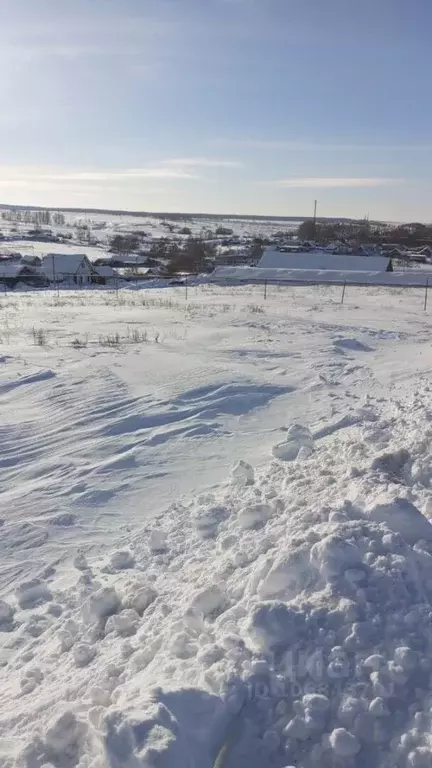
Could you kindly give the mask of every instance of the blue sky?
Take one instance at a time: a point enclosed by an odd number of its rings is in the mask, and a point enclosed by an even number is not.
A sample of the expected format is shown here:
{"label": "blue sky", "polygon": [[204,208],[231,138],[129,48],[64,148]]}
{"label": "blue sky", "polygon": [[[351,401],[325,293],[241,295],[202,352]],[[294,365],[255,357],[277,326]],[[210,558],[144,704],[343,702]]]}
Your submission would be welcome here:
{"label": "blue sky", "polygon": [[0,202],[57,206],[105,207],[142,210],[289,215],[309,215],[317,197],[321,215],[362,216],[392,220],[432,220],[432,104],[430,94],[432,3],[427,0],[163,0],[0,0]]}

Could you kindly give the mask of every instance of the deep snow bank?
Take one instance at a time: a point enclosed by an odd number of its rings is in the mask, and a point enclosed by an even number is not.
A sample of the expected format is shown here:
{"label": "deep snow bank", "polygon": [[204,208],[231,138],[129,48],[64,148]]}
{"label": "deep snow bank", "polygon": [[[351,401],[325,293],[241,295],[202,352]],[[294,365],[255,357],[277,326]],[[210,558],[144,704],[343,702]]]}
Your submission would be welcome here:
{"label": "deep snow bank", "polygon": [[225,744],[222,766],[229,768],[265,768],[269,766],[365,766],[422,768],[432,761],[432,529],[426,517],[431,510],[429,487],[432,477],[430,391],[427,384],[410,402],[362,407],[354,426],[316,442],[298,426],[287,432],[287,448],[275,451],[279,458],[257,473],[245,463],[239,463],[225,487],[184,504],[177,504],[104,560],[89,562],[77,552],[72,588],[48,573],[41,580],[22,584],[14,598],[0,604],[0,626],[5,638],[3,679],[0,691],[0,756],[2,767],[157,768],[210,767]]}

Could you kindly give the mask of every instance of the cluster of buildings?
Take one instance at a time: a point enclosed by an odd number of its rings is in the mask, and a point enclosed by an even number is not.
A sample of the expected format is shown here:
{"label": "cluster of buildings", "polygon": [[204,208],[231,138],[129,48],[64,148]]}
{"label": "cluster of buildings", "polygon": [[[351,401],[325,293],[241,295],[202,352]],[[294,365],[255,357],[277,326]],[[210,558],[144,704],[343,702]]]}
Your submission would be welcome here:
{"label": "cluster of buildings", "polygon": [[[321,245],[314,242],[293,240],[289,242],[275,238],[270,240],[265,252],[269,251],[294,256],[298,254],[302,262],[302,267],[308,270],[309,254],[318,253],[321,257],[330,256],[338,256],[346,258],[359,257],[369,258],[374,257],[384,257],[392,260],[396,267],[432,263],[432,246],[426,245],[411,248],[400,244],[374,244],[360,245],[356,242],[336,241]],[[219,246],[215,259],[215,267],[244,266],[259,266],[259,258],[254,257],[253,248],[250,242],[243,242],[235,247],[223,245]],[[351,269],[354,262],[346,262]],[[331,258],[327,263],[331,264]]]}
{"label": "cluster of buildings", "polygon": [[[311,278],[313,273],[326,273],[329,279],[331,273],[372,273],[379,274],[401,270],[404,265],[415,267],[421,264],[432,264],[432,247],[427,245],[414,249],[395,244],[350,246],[341,242],[336,242],[320,247],[310,242],[297,242],[273,244],[254,254],[255,247],[238,239],[233,243],[225,244],[215,253],[213,278],[223,277],[235,279],[265,279],[275,279],[289,278],[288,271],[299,280],[301,271]],[[88,286],[92,284],[107,285],[129,280],[140,281],[159,277],[167,272],[163,260],[144,259],[143,255],[130,254],[126,257],[101,258],[93,263],[85,253],[50,253],[40,256],[26,254],[22,255],[14,251],[0,250],[0,286],[13,289],[19,283],[34,287],[64,284],[80,287]],[[155,262],[153,267],[146,266],[144,261]]]}
{"label": "cluster of buildings", "polygon": [[[414,253],[400,249],[395,254],[393,249],[363,246],[349,252],[327,247],[319,248],[309,244],[275,245],[265,248],[261,258],[246,266],[240,264],[234,265],[217,266],[210,277],[210,281],[222,284],[229,282],[262,283],[321,284],[347,284],[403,285],[424,286],[430,279],[432,285],[432,250],[427,247],[420,249]],[[403,265],[409,263],[411,268],[405,270]],[[429,263],[430,269],[420,266]]]}
{"label": "cluster of buildings", "polygon": [[85,254],[48,254],[42,257],[21,255],[13,252],[9,254],[3,254],[0,260],[0,284],[8,288],[13,288],[18,283],[24,283],[33,287],[37,287],[65,281],[78,285],[84,285],[92,283],[104,283],[113,276],[112,268],[108,273],[104,267],[101,272],[93,265]]}
{"label": "cluster of buildings", "polygon": [[416,248],[409,248],[405,246],[396,244],[385,244],[381,246],[381,251],[394,260],[407,263],[420,264],[432,263],[432,247],[428,245],[421,246]]}
{"label": "cluster of buildings", "polygon": [[82,287],[94,284],[104,285],[131,278],[148,279],[157,275],[150,268],[136,267],[132,269],[125,267],[116,269],[108,264],[92,263],[86,254],[62,253],[49,253],[41,257],[24,255],[14,252],[2,252],[0,256],[0,284],[5,288],[13,289],[17,284],[22,283],[32,287],[41,287],[63,283]]}
{"label": "cluster of buildings", "polygon": [[336,255],[348,255],[350,254],[360,256],[386,256],[396,262],[410,263],[415,264],[432,262],[432,246],[426,245],[415,247],[410,247],[403,245],[394,243],[375,245],[363,245],[356,247],[350,247],[340,242],[330,243],[330,244],[323,248],[324,252]]}

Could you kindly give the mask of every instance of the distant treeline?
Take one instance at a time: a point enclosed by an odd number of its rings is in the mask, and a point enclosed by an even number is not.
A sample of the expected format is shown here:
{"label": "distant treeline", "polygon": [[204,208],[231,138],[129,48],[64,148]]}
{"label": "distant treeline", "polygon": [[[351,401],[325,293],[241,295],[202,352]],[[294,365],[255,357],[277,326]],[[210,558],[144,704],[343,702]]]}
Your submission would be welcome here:
{"label": "distant treeline", "polygon": [[388,244],[392,243],[415,247],[432,243],[432,226],[416,222],[394,226],[370,222],[366,220],[341,222],[331,222],[319,218],[315,223],[313,219],[307,219],[299,226],[297,234],[301,240],[310,240],[325,244],[337,241],[346,242],[357,242],[361,244]]}
{"label": "distant treeline", "polygon": [[[112,216],[116,215],[120,216],[147,217],[177,221],[191,221],[196,219],[233,220],[258,221],[282,221],[297,222],[305,217],[298,216],[276,216],[254,215],[229,214],[192,213],[176,212],[178,213],[124,210],[116,209],[80,208],[57,207],[55,210],[65,213],[82,214],[98,214]],[[17,205],[12,206],[0,203],[0,209],[20,211],[30,210],[31,211],[38,211],[54,210],[52,207],[48,209],[44,207]],[[325,218],[326,221],[345,222],[354,221],[350,219],[337,217]]]}

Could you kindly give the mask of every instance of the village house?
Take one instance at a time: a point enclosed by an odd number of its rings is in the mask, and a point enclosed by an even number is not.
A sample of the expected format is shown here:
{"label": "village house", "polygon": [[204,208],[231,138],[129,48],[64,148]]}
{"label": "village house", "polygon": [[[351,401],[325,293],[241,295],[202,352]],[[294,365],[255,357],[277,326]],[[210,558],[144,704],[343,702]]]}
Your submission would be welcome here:
{"label": "village house", "polygon": [[425,257],[426,261],[431,261],[432,259],[432,247],[428,245],[427,245],[415,250],[418,254]]}
{"label": "village house", "polygon": [[5,260],[5,261],[0,262],[0,285],[4,286],[5,289],[13,289],[19,282],[34,286],[41,286],[46,282],[38,269],[26,264],[13,262]]}
{"label": "village house", "polygon": [[87,285],[97,281],[97,274],[95,269],[85,254],[72,254],[50,253],[43,257],[42,261],[41,270],[43,274],[49,282],[69,282],[78,285]]}
{"label": "village house", "polygon": [[99,265],[94,267],[94,271],[95,273],[93,281],[99,284],[104,285],[111,283],[115,283],[119,277],[118,271],[114,270],[112,266],[108,265]]}

